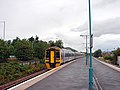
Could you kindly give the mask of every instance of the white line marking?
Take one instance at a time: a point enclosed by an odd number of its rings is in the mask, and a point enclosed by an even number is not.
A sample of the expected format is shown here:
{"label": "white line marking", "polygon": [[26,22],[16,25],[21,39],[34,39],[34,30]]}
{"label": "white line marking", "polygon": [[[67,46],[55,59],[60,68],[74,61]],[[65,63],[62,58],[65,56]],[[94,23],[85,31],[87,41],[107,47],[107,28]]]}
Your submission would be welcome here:
{"label": "white line marking", "polygon": [[93,76],[93,81],[97,90],[98,90],[98,86],[97,85],[94,77]]}
{"label": "white line marking", "polygon": [[96,76],[95,77],[95,73],[94,72],[94,77],[95,83],[97,86],[97,90],[103,90]]}

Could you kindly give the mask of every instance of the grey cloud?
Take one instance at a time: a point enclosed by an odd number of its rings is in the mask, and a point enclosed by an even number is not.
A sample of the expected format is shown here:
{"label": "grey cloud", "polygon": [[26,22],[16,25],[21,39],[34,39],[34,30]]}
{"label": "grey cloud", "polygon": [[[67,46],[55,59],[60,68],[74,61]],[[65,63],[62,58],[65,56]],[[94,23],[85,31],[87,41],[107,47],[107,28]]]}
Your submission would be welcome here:
{"label": "grey cloud", "polygon": [[98,23],[94,24],[93,25],[93,31],[95,36],[99,36],[103,34],[120,34],[120,17],[118,18],[113,18],[109,19],[97,24]]}
{"label": "grey cloud", "polygon": [[120,0],[98,0],[100,1],[93,6],[97,7],[101,7],[99,8],[105,7],[112,4],[120,2]]}
{"label": "grey cloud", "polygon": [[98,50],[96,49],[100,48],[104,51],[108,51],[106,50],[111,51],[115,49],[113,48],[118,48],[120,44],[120,42],[117,41],[119,40],[107,40],[107,42],[106,40],[104,44],[103,42],[98,44],[96,43],[94,47],[94,50]]}
{"label": "grey cloud", "polygon": [[[120,17],[115,17],[117,18],[110,18],[106,20],[102,21],[93,21],[93,27],[92,25],[93,30],[92,28],[94,36],[97,37],[98,37],[104,34],[120,34]],[[71,30],[71,31],[76,32],[80,32],[86,30],[88,30],[88,24],[86,23],[84,24],[83,25]]]}
{"label": "grey cloud", "polygon": [[71,31],[76,32],[78,32],[88,30],[88,23],[87,22],[82,25],[76,28],[71,28]]}

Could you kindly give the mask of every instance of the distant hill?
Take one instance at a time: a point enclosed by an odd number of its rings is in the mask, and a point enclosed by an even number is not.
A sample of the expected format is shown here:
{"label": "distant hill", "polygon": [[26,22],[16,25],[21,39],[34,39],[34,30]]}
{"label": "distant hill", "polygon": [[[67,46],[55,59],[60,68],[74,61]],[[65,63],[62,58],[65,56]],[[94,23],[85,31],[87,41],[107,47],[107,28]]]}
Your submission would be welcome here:
{"label": "distant hill", "polygon": [[74,52],[78,52],[78,51],[70,47],[64,47],[64,49],[68,49]]}

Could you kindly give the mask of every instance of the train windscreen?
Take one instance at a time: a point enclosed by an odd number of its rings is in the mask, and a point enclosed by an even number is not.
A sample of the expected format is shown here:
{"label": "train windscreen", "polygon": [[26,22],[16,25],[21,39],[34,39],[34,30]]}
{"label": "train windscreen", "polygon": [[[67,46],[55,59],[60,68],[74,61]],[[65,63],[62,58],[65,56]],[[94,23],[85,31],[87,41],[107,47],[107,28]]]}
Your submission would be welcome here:
{"label": "train windscreen", "polygon": [[60,58],[60,52],[58,51],[56,51],[56,58]]}
{"label": "train windscreen", "polygon": [[49,59],[50,55],[50,51],[48,49],[46,52],[46,59]]}

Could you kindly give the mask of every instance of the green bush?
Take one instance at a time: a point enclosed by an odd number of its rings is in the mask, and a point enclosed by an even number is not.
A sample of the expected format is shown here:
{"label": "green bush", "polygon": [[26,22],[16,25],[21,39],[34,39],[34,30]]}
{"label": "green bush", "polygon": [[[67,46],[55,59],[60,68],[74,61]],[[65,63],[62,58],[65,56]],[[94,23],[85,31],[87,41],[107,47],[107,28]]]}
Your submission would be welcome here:
{"label": "green bush", "polygon": [[98,57],[96,58],[103,56],[101,55],[102,53],[101,49],[99,49],[95,51],[93,55],[95,56],[93,57]]}
{"label": "green bush", "polygon": [[40,64],[44,64],[45,60],[44,62],[44,59],[40,59]]}
{"label": "green bush", "polygon": [[0,63],[0,85],[4,84],[17,79],[24,76],[28,75],[37,71],[41,70],[44,66],[43,64],[29,65],[20,65],[19,63],[15,62],[10,62],[8,63]]}
{"label": "green bush", "polygon": [[109,60],[113,61],[111,60],[113,60],[113,56],[105,56],[104,59]]}

